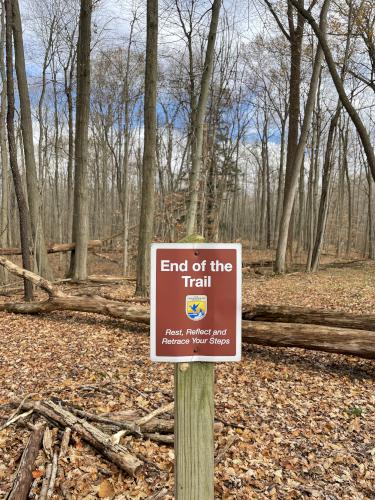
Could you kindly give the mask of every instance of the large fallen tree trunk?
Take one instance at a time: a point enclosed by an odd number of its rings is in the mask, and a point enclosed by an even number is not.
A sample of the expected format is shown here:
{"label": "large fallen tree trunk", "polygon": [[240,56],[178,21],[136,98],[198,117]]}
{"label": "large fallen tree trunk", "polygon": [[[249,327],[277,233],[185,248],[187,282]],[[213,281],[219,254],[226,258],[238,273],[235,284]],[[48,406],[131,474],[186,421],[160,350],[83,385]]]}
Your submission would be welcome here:
{"label": "large fallen tree trunk", "polygon": [[[373,314],[364,316],[335,313],[328,311],[310,311],[300,308],[265,306],[260,306],[253,308],[245,307],[243,315],[243,342],[279,347],[298,347],[329,352],[348,354],[366,358],[375,359],[375,319]],[[35,285],[40,287],[48,293],[49,298],[43,302],[23,303],[5,303],[0,305],[0,311],[35,314],[62,310],[95,313],[119,319],[149,324],[150,316],[149,307],[129,306],[116,300],[108,300],[103,297],[92,295],[80,296],[64,294],[48,281],[29,271],[24,270],[7,259],[0,257],[0,264],[13,273],[21,277],[28,279]],[[306,322],[313,324],[302,324]],[[260,321],[264,319],[269,321]]]}
{"label": "large fallen tree trunk", "polygon": [[8,303],[0,304],[0,311],[25,314],[36,314],[62,310],[95,313],[104,315],[119,319],[142,323],[149,324],[149,309],[131,306],[117,301],[111,301],[99,296],[92,295],[86,296],[77,296],[65,295],[63,296],[50,296],[48,300],[40,302],[26,303]]}
{"label": "large fallen tree trunk", "polygon": [[244,306],[242,316],[244,320],[269,322],[290,323],[313,324],[327,326],[333,326],[341,328],[352,328],[360,330],[366,330],[375,331],[375,314],[354,315],[342,312],[321,310],[312,310],[301,307],[264,305],[259,305],[254,307]]}
{"label": "large fallen tree trunk", "polygon": [[13,303],[6,303],[0,304],[0,311],[27,314],[36,314],[50,312],[60,310],[68,310],[101,314],[116,318],[149,324],[149,310],[145,308],[130,306],[117,301],[108,300],[102,297],[90,295],[84,296],[67,295],[55,287],[52,283],[30,271],[25,270],[3,257],[0,257],[0,264],[12,273],[20,277],[27,279],[37,286],[44,290],[49,296],[48,300],[39,302]]}
{"label": "large fallen tree trunk", "polygon": [[327,327],[311,324],[266,322],[242,321],[242,340],[247,343],[275,347],[297,347],[312,350],[351,355],[371,359],[375,359],[375,332],[345,328]]}
{"label": "large fallen tree trunk", "polygon": [[[67,252],[71,251],[75,249],[75,243],[54,243],[47,246],[47,253],[51,254],[56,253],[63,252]],[[21,255],[21,249],[17,247],[11,247],[7,248],[0,248],[0,255]],[[90,250],[103,246],[103,240],[90,240],[88,243],[88,249]]]}
{"label": "large fallen tree trunk", "polygon": [[[76,245],[73,241],[73,243],[52,243],[47,246],[47,253],[51,254],[56,253],[60,253],[69,252],[74,250]],[[110,236],[102,239],[90,240],[88,242],[88,250],[93,250],[102,247],[105,243],[118,237],[123,234],[123,229],[121,231]],[[0,255],[21,255],[21,249],[17,247],[11,247],[7,248],[0,248]],[[131,230],[136,226],[128,228]],[[32,249],[29,250],[32,252]]]}

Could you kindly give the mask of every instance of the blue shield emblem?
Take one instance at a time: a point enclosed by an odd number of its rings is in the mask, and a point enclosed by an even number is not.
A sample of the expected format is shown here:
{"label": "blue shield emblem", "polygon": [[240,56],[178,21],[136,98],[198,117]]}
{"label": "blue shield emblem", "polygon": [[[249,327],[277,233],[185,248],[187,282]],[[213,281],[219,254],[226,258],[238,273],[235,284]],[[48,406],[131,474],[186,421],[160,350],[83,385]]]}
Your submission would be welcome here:
{"label": "blue shield emblem", "polygon": [[185,312],[189,319],[194,321],[198,321],[202,319],[206,316],[207,312],[207,296],[203,295],[188,295],[186,297],[185,308]]}

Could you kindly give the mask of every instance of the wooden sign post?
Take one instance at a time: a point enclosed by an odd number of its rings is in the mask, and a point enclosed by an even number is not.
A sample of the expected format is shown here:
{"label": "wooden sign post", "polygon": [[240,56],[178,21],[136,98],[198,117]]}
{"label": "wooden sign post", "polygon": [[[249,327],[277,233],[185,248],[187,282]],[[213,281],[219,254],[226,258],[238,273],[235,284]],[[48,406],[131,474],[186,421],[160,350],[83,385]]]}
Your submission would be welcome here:
{"label": "wooden sign post", "polygon": [[151,319],[150,323],[151,357],[153,361],[175,362],[175,496],[177,500],[214,500],[214,363],[218,361],[239,361],[241,357],[241,246],[237,244],[207,244],[202,242],[202,238],[194,236],[176,244],[153,244],[151,250]]}
{"label": "wooden sign post", "polygon": [[175,481],[175,495],[177,500],[196,500],[200,499],[209,500],[214,500],[214,363],[206,362],[198,362],[194,363],[178,363],[175,367]]}

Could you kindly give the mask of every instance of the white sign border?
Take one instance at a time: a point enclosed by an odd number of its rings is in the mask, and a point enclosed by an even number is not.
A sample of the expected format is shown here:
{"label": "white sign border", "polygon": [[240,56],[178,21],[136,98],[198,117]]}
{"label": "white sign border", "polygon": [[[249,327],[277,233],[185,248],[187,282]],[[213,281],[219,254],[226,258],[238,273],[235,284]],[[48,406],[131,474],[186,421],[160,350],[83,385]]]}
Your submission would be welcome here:
{"label": "white sign border", "polygon": [[[174,363],[203,361],[208,362],[228,362],[241,361],[242,337],[242,245],[239,243],[151,243],[151,266],[150,295],[150,359],[154,362],[174,362]],[[237,264],[236,275],[237,286],[236,325],[236,354],[232,356],[207,356],[203,355],[183,356],[176,357],[170,356],[157,356],[156,351],[156,253],[158,249],[175,249],[189,249],[193,250],[206,249],[232,249],[236,250],[236,260]]]}

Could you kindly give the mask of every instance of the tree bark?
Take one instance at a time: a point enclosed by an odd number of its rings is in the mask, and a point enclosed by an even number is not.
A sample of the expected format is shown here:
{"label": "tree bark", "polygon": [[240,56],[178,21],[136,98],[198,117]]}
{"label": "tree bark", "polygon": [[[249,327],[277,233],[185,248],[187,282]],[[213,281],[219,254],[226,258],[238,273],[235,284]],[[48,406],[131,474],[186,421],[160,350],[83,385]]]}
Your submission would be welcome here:
{"label": "tree bark", "polygon": [[[5,9],[3,4],[1,16],[0,61],[0,72],[2,84],[0,110],[0,140],[1,164],[1,183],[2,181],[1,192],[0,239],[0,244],[5,248],[8,244],[9,226],[11,222],[9,216],[9,167],[8,152],[6,136],[7,92],[6,72],[5,63],[5,38],[6,34],[5,15]],[[6,271],[5,270],[0,273],[3,283],[7,281]]]}
{"label": "tree bark", "polygon": [[350,314],[342,312],[323,310],[313,310],[300,307],[265,305],[259,305],[252,307],[244,306],[242,316],[244,320],[268,322],[294,323],[311,324],[331,327],[348,328],[353,328],[359,330],[375,331],[375,314],[359,315]]}
{"label": "tree bark", "polygon": [[326,352],[358,356],[362,358],[375,359],[375,333],[372,331],[367,331],[342,328],[326,327],[307,324],[291,323],[269,323],[246,321],[242,321],[242,342],[273,347],[295,347]]}
{"label": "tree bark", "polygon": [[32,432],[27,445],[23,453],[16,475],[13,485],[11,490],[5,498],[5,500],[27,500],[33,479],[32,472],[34,468],[35,461],[38,455],[44,432],[44,425],[37,425]]}
{"label": "tree bark", "polygon": [[145,82],[144,119],[144,147],[142,173],[142,191],[138,246],[136,295],[143,296],[147,295],[149,269],[150,251],[150,247],[153,237],[153,233],[155,202],[155,180],[156,158],[156,104],[157,82],[157,59],[158,27],[158,0],[147,0],[147,28]]}
{"label": "tree bark", "polygon": [[67,239],[71,239],[72,231],[73,207],[74,190],[73,181],[74,151],[74,137],[73,114],[73,81],[75,69],[76,49],[73,43],[71,43],[68,60],[64,68],[64,91],[66,96],[67,102],[68,126],[68,153],[67,176],[67,222],[66,229]]}
{"label": "tree bark", "polygon": [[332,163],[333,149],[335,133],[341,110],[341,104],[339,102],[334,115],[331,120],[328,135],[325,155],[323,168],[321,197],[320,199],[318,216],[315,240],[311,260],[311,268],[314,272],[318,270],[322,244],[325,232],[328,210],[329,195],[331,182],[331,175],[333,167]]}
{"label": "tree bark", "polygon": [[[31,262],[29,250],[30,243],[29,226],[29,212],[23,190],[21,177],[18,166],[17,155],[17,150],[14,126],[15,100],[14,95],[13,58],[12,25],[12,5],[11,0],[5,0],[6,24],[6,57],[7,111],[7,125],[8,141],[10,165],[12,173],[19,214],[20,234],[21,248],[23,267],[27,270],[31,270]],[[32,300],[33,296],[32,284],[28,281],[24,279],[24,293],[26,301]]]}
{"label": "tree bark", "polygon": [[198,204],[200,176],[202,165],[203,133],[204,122],[212,72],[215,46],[221,4],[221,0],[214,0],[212,6],[212,13],[206,52],[203,73],[202,72],[200,92],[198,103],[192,126],[193,131],[192,146],[192,164],[190,176],[190,197],[187,214],[186,230],[187,234],[193,234],[195,230]]}
{"label": "tree bark", "polygon": [[26,168],[26,176],[28,200],[32,233],[36,252],[36,260],[38,265],[39,273],[49,279],[53,279],[53,273],[49,263],[45,245],[43,223],[40,212],[42,206],[38,183],[35,158],[33,128],[30,101],[26,71],[22,30],[22,26],[18,0],[12,0],[13,33],[15,53],[15,66],[17,77],[21,116],[21,125]]}
{"label": "tree bark", "polygon": [[367,236],[368,240],[368,255],[367,253],[369,259],[375,259],[374,231],[373,216],[373,184],[369,168],[367,168],[366,174],[368,185],[368,232]]}
{"label": "tree bark", "polygon": [[131,51],[133,40],[133,34],[135,21],[136,17],[134,16],[131,23],[130,29],[129,40],[127,48],[127,57],[123,88],[124,110],[124,117],[125,121],[124,128],[124,152],[122,168],[123,172],[122,193],[123,230],[123,250],[122,267],[123,275],[126,275],[128,268],[128,254],[129,232],[129,187],[129,156],[131,132],[131,100],[129,84],[130,78],[130,69]]}
{"label": "tree bark", "polygon": [[77,44],[77,91],[75,145],[74,197],[72,239],[76,244],[75,250],[71,257],[70,273],[73,279],[77,281],[85,280],[87,277],[87,249],[89,228],[88,223],[88,133],[90,106],[90,54],[91,32],[91,18],[93,6],[92,0],[81,0],[78,43]]}

